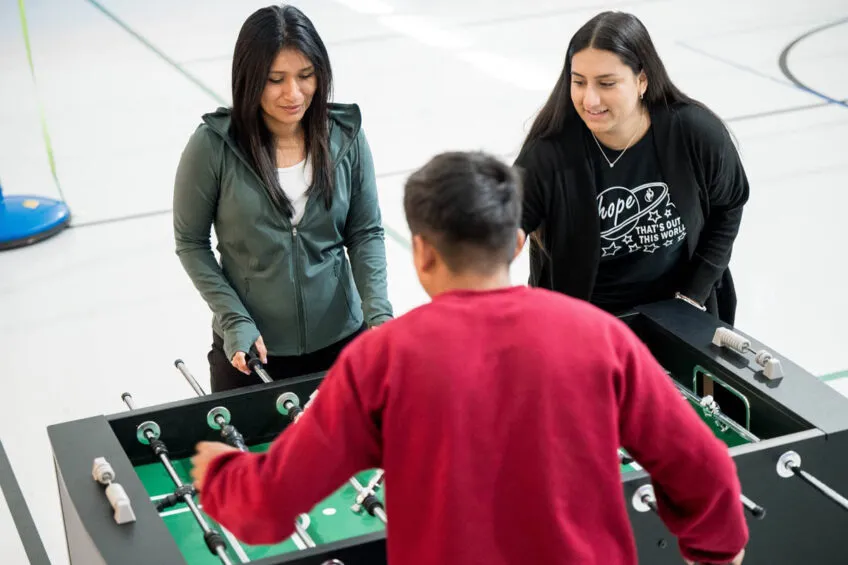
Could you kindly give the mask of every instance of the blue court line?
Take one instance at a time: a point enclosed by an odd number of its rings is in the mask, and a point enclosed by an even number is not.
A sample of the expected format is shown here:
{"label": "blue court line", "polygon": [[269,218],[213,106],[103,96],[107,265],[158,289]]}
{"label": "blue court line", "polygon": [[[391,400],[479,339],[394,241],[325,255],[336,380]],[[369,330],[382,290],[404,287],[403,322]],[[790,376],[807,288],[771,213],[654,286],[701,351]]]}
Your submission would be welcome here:
{"label": "blue court line", "polygon": [[676,41],[678,45],[688,50],[703,56],[722,63],[737,69],[760,77],[771,81],[786,87],[796,89],[797,87],[790,82],[768,74],[760,70],[714,54],[679,41]]}
{"label": "blue court line", "polygon": [[[742,71],[793,89],[808,93],[828,103],[848,108],[848,102],[830,97],[807,86],[796,80],[784,80],[773,76],[760,70],[714,54],[681,42],[677,40],[676,44],[688,50],[710,59],[717,61]],[[789,51],[800,41],[816,32],[848,22],[848,18],[820,27],[799,37],[782,50],[779,60],[779,66],[785,75],[788,71],[786,61]],[[790,79],[794,79],[793,75],[789,77]]]}
{"label": "blue court line", "polygon": [[848,104],[828,97],[822,93],[813,89],[805,84],[797,78],[789,67],[788,62],[788,56],[792,49],[799,43],[805,39],[822,31],[848,23],[848,16],[811,29],[789,43],[781,52],[778,59],[778,64],[784,76],[792,82],[799,89],[838,105],[848,108]]}
{"label": "blue court line", "polygon": [[744,65],[739,63],[713,54],[677,41],[678,45],[695,53],[722,63],[737,69],[771,81],[786,87],[801,91],[815,96],[830,104],[838,105],[848,109],[848,104],[843,100],[839,100],[828,96],[804,86],[772,76],[755,68]]}

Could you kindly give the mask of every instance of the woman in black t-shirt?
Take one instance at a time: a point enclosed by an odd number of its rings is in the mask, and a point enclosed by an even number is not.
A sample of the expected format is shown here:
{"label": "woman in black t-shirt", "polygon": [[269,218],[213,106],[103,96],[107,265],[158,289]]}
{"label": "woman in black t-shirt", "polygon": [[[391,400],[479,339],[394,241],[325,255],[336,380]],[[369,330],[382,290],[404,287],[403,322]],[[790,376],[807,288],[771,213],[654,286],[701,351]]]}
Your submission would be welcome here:
{"label": "woman in black t-shirt", "polygon": [[634,15],[605,11],[587,22],[571,39],[561,76],[527,136],[515,165],[524,172],[524,202],[523,229],[531,235],[531,284],[585,299],[610,312],[620,313],[641,304],[677,297],[733,323],[736,301],[728,264],[749,192],[748,181],[732,139],[721,120],[702,104],[686,96],[672,83],[645,27]]}

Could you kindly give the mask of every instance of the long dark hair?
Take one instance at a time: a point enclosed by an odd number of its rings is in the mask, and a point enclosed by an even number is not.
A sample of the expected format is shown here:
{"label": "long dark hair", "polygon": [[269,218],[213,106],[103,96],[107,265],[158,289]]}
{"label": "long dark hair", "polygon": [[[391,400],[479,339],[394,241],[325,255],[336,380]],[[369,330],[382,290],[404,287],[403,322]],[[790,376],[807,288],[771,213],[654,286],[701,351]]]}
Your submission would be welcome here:
{"label": "long dark hair", "polygon": [[261,99],[274,59],[282,49],[290,48],[300,51],[314,66],[317,85],[312,101],[303,118],[305,137],[305,151],[313,169],[312,183],[308,191],[319,191],[328,210],[332,204],[333,184],[333,168],[329,146],[329,122],[328,109],[332,88],[332,72],[326,47],[308,17],[292,5],[263,7],[249,16],[242,26],[235,46],[232,70],[232,96],[233,100],[231,133],[268,189],[273,203],[290,216],[294,215],[292,205],[280,186],[277,174],[275,139],[262,118]]}
{"label": "long dark hair", "polygon": [[[646,27],[635,15],[614,11],[605,11],[592,18],[575,33],[570,42],[566,53],[563,70],[548,99],[534,121],[525,139],[521,152],[526,151],[531,143],[539,139],[553,137],[564,131],[567,126],[581,122],[571,98],[570,88],[573,56],[588,47],[612,52],[637,75],[643,70],[649,82],[641,102],[647,110],[663,106],[668,107],[678,104],[690,104],[699,106],[721,121],[719,117],[702,103],[684,94],[671,80]],[[541,227],[530,235],[530,240],[547,256],[542,239],[545,227]]]}
{"label": "long dark hair", "polygon": [[669,106],[680,103],[697,105],[709,110],[701,103],[685,95],[671,80],[646,28],[637,17],[629,13],[606,11],[594,16],[576,32],[569,43],[562,72],[547,101],[532,125],[525,141],[525,147],[534,140],[558,134],[573,120],[580,120],[572,101],[570,92],[572,65],[572,59],[575,54],[587,48],[593,48],[614,53],[637,75],[643,70],[649,82],[641,103],[648,109],[662,105]]}

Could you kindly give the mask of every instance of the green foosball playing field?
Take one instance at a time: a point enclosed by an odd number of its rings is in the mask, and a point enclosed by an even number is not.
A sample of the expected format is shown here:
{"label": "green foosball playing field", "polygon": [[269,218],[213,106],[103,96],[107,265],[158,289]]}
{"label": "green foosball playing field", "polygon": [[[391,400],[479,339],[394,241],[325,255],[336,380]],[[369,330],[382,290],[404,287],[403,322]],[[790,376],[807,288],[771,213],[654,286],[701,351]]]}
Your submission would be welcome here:
{"label": "green foosball playing field", "polygon": [[[345,483],[338,490],[311,509],[299,523],[316,546],[383,531],[386,526],[377,518],[372,516],[361,507],[354,511],[358,492],[351,483]],[[222,562],[206,546],[200,526],[189,508],[182,502],[158,512],[188,565],[217,565]],[[717,437],[730,447],[758,441],[747,429],[723,415],[710,397],[700,398],[675,381],[682,397],[701,417]],[[232,563],[242,563],[299,551],[307,548],[302,539],[296,534],[280,543],[272,545],[252,546],[240,542],[202,512],[208,526],[224,535],[227,543],[227,553]],[[174,493],[175,486],[162,464],[158,462],[134,467],[153,504]],[[173,467],[183,483],[190,484],[190,458],[172,460]],[[369,470],[358,474],[355,478],[362,486],[369,485],[377,470]],[[636,462],[621,464],[622,474],[641,470]],[[271,444],[264,443],[249,447],[250,451],[265,452]],[[375,495],[384,504],[384,489],[378,489]],[[626,453],[620,451],[623,463],[629,459]]]}
{"label": "green foosball playing field", "polygon": [[[385,527],[382,522],[362,509],[357,513],[350,508],[356,503],[357,493],[353,485],[347,483],[306,514],[308,518],[301,524],[314,542],[319,545],[381,531]],[[189,565],[220,565],[221,561],[207,549],[198,523],[186,504],[180,503],[170,508],[162,511],[160,515]],[[225,535],[228,554],[233,563],[245,562],[245,557],[251,561],[306,549],[303,542],[295,535],[278,544],[255,546],[247,545],[226,534],[222,527],[203,514],[210,527]],[[153,504],[174,492],[175,486],[160,462],[137,466],[135,469],[151,498]],[[172,460],[174,468],[182,481],[190,485],[190,458]],[[363,485],[367,485],[375,473],[375,469],[357,474],[356,479]],[[266,443],[250,447],[250,451],[265,452],[271,445]],[[383,503],[383,488],[377,491],[377,497]]]}
{"label": "green foosball playing field", "polygon": [[[701,400],[678,385],[678,389],[682,393],[684,398],[700,416],[711,429],[715,435],[729,447],[747,444],[757,440],[749,431],[726,417],[710,407],[709,402],[702,404]],[[626,473],[641,470],[640,466],[634,462],[620,465],[622,473]]]}

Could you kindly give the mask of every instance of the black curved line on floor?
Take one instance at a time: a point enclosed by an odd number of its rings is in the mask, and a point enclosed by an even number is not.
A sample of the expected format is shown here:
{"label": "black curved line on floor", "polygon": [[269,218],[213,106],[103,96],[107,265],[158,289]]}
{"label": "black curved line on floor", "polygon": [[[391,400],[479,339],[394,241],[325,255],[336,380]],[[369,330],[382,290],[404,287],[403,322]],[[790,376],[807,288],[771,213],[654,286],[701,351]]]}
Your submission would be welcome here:
{"label": "black curved line on floor", "polygon": [[839,105],[848,108],[846,102],[832,98],[808,86],[802,82],[793,74],[788,65],[788,56],[792,49],[799,43],[805,39],[822,31],[844,24],[848,23],[848,16],[813,29],[801,35],[785,46],[780,54],[778,62],[780,69],[784,76],[800,89],[819,97],[833,104]]}

